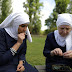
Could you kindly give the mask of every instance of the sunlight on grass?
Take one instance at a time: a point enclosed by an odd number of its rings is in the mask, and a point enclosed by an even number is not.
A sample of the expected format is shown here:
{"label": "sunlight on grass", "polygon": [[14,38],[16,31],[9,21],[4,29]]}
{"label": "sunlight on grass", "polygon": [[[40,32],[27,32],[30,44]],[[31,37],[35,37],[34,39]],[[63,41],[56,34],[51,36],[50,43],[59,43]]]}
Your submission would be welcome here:
{"label": "sunlight on grass", "polygon": [[30,44],[28,40],[27,43],[27,51],[26,58],[28,62],[29,63],[34,66],[35,65],[44,65],[45,63],[45,57],[43,55],[43,51],[45,42],[46,36],[39,36],[33,35],[32,38],[33,42],[31,43]]}

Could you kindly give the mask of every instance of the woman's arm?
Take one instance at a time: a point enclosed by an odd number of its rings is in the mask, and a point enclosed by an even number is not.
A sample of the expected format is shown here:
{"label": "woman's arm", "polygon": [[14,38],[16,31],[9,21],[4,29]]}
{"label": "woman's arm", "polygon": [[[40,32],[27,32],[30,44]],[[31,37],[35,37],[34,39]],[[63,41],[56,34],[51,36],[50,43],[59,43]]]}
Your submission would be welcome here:
{"label": "woman's arm", "polygon": [[52,46],[48,36],[47,34],[47,37],[45,41],[45,45],[44,48],[43,53],[45,57],[49,57],[50,55],[51,49],[52,51]]}
{"label": "woman's arm", "polygon": [[22,47],[22,48],[19,53],[19,63],[17,67],[17,71],[24,71],[25,70],[24,65],[26,61],[25,57],[27,45],[26,47],[26,37],[23,41],[23,43],[21,47]]}
{"label": "woman's arm", "polygon": [[46,57],[52,56],[56,55],[54,56],[62,56],[63,54],[62,50],[60,48],[56,48],[56,45],[54,48],[53,44],[54,45],[53,43],[55,43],[51,41],[53,41],[53,37],[51,35],[53,34],[49,34],[46,39],[45,43],[44,52],[43,52]]}
{"label": "woman's arm", "polygon": [[[0,31],[0,65],[4,65],[6,64],[13,59],[14,56],[13,55],[10,49],[9,50],[7,50],[7,45],[6,45],[6,41],[5,41],[6,39],[5,39],[5,36],[4,33],[2,31]],[[17,51],[20,46],[22,42],[21,40],[23,40],[25,37],[23,36],[22,38],[19,34],[19,39],[18,39],[17,43],[12,48],[14,48]],[[18,40],[21,39],[21,40]],[[21,37],[21,38],[20,37]],[[19,42],[20,41],[20,42]]]}
{"label": "woman's arm", "polygon": [[22,48],[19,53],[19,60],[21,60],[25,61],[26,60],[25,57],[27,46],[26,41],[26,37],[23,41]]}

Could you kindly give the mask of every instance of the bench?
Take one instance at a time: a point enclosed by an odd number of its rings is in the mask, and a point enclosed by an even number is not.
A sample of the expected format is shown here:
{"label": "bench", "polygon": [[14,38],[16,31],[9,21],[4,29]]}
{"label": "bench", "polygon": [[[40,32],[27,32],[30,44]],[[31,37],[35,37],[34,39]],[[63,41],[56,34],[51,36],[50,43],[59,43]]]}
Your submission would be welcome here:
{"label": "bench", "polygon": [[34,67],[40,72],[46,72],[45,69],[45,65],[35,65]]}

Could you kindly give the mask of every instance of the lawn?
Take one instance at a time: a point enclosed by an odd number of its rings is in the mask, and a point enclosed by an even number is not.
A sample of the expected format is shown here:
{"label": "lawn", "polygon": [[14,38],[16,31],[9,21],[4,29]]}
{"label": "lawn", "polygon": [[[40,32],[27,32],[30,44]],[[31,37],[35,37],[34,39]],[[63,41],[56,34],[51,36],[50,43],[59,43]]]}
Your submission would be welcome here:
{"label": "lawn", "polygon": [[27,43],[27,51],[26,58],[28,63],[34,66],[35,65],[44,65],[45,63],[45,57],[43,55],[43,51],[45,42],[46,36],[32,35],[32,38],[33,42],[31,44],[28,40]]}

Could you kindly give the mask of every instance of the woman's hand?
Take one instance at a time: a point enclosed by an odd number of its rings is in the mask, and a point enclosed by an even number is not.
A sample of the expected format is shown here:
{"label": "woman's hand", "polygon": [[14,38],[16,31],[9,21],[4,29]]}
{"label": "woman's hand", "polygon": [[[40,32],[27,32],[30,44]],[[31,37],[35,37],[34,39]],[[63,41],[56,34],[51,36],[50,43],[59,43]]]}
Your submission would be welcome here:
{"label": "woman's hand", "polygon": [[72,58],[72,50],[70,50],[68,51],[64,53],[63,52],[63,57],[66,58]]}
{"label": "woman's hand", "polygon": [[22,33],[18,34],[18,40],[16,44],[11,48],[13,48],[17,51],[22,43],[23,43],[23,41],[25,38],[25,33]]}
{"label": "woman's hand", "polygon": [[25,33],[21,33],[19,34],[18,35],[18,41],[16,42],[23,43],[23,41],[25,38]]}
{"label": "woman's hand", "polygon": [[59,48],[55,48],[55,49],[51,51],[51,56],[58,55],[58,56],[62,56],[63,54],[62,50]]}
{"label": "woman's hand", "polygon": [[18,64],[16,72],[17,71],[23,72],[25,69],[23,65],[24,64]]}

